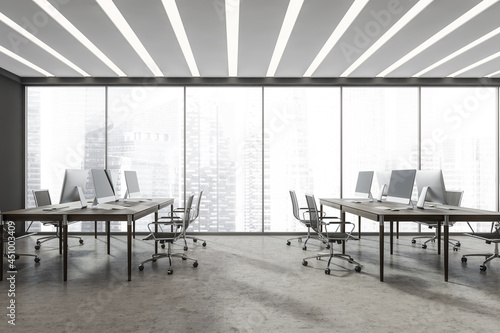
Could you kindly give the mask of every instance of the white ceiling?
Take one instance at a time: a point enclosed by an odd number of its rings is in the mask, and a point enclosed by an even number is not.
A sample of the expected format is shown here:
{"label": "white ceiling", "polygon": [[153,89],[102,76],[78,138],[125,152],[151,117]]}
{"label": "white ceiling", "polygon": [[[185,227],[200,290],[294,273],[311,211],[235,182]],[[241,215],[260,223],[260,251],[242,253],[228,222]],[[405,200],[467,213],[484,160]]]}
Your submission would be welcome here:
{"label": "white ceiling", "polygon": [[[229,77],[250,78],[257,77],[294,78],[309,77],[313,78],[362,77],[409,78],[500,27],[500,2],[487,0],[435,0],[423,7],[423,1],[409,0],[370,0],[364,7],[361,0],[115,0],[101,0],[114,3],[161,73],[155,74],[122,34],[96,0],[45,0],[54,7],[95,46],[94,53],[80,42],[33,0],[0,0],[0,67],[20,77],[133,77],[188,77],[223,78]],[[500,77],[500,32],[417,77],[425,78],[442,78],[467,69],[455,77],[462,78]],[[188,66],[189,53],[184,53],[170,21],[178,10],[195,63]],[[237,72],[229,74],[227,26],[232,31],[237,30]],[[230,12],[240,13],[237,28],[226,24]],[[455,21],[470,10],[479,12],[462,25]],[[16,25],[22,27],[35,38],[35,43],[13,29]],[[280,32],[284,21],[294,22],[288,39],[286,33]],[[299,4],[298,16],[286,15],[289,4]],[[423,9],[412,19],[402,25],[403,20],[420,5]],[[351,23],[345,15],[355,10],[356,5],[361,8]],[[175,3],[178,9],[168,14],[164,3]],[[274,53],[278,40],[283,41],[282,53]],[[107,64],[96,56],[99,51],[114,65]],[[48,54],[46,46],[56,51],[58,56]],[[449,26],[454,28],[448,34],[441,30]],[[342,20],[350,23],[343,29],[339,24]],[[317,57],[322,49],[326,56],[322,60]],[[402,27],[397,33],[391,34],[398,25]],[[422,51],[412,56],[406,56],[413,51]],[[374,44],[381,47],[372,53]],[[387,70],[392,64],[398,64],[394,69]],[[353,63],[357,66],[345,73]],[[277,66],[272,65],[273,53]],[[39,69],[29,67],[26,62]]]}

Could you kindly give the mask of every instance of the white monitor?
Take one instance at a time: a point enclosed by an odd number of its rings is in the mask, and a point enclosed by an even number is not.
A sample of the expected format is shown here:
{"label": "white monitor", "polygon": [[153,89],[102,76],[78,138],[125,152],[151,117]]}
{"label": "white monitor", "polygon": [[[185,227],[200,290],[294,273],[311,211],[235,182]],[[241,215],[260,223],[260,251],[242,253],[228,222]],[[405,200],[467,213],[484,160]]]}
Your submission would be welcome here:
{"label": "white monitor", "polygon": [[418,203],[416,207],[423,208],[425,202],[430,202],[442,204],[446,204],[446,192],[443,174],[441,170],[419,170],[416,174],[416,182],[419,198]]}
{"label": "white monitor", "polygon": [[372,183],[374,172],[372,171],[359,171],[355,191],[355,195],[358,197],[372,199],[371,190]]}
{"label": "white monitor", "polygon": [[119,170],[117,169],[106,169],[105,171],[111,184],[113,191],[115,195],[115,199],[118,200],[119,198],[117,191],[117,187],[119,176]]}
{"label": "white monitor", "polygon": [[80,201],[80,196],[77,187],[84,189],[87,181],[88,174],[88,170],[70,169],[66,169],[63,182],[60,199],[60,204],[64,203]]}
{"label": "white monitor", "polygon": [[400,203],[410,205],[412,204],[411,199],[415,179],[416,171],[415,169],[411,169],[407,170],[394,170],[391,172],[391,176],[388,188],[387,197],[387,201]]}
{"label": "white monitor", "polygon": [[98,204],[104,203],[111,202],[116,200],[115,195],[111,181],[104,169],[92,169],[91,171],[92,175],[95,193],[94,207]]}
{"label": "white monitor", "polygon": [[380,171],[376,173],[379,190],[378,199],[381,200],[383,196],[387,196],[390,179],[391,175],[391,171]]}
{"label": "white monitor", "polygon": [[124,171],[125,180],[127,188],[125,196],[125,198],[131,198],[135,196],[136,197],[140,195],[140,190],[136,171]]}

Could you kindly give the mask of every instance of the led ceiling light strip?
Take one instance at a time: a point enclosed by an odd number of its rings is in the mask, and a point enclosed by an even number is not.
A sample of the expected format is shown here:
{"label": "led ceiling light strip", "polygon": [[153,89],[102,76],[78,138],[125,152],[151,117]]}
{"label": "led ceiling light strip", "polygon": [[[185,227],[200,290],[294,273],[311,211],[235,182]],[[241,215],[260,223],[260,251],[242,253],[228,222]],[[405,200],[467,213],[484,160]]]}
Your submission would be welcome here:
{"label": "led ceiling light strip", "polygon": [[196,77],[200,76],[193,53],[182,22],[175,0],[162,0],[162,2],[173,29],[185,58],[192,75],[192,76]]}
{"label": "led ceiling light strip", "polygon": [[32,0],[39,6],[57,22],[71,34],[90,51],[105,64],[114,72],[119,76],[125,77],[127,75],[122,71],[105,55],[84,35],[68,20],[54,7],[46,0]]}
{"label": "led ceiling light strip", "polygon": [[95,0],[101,7],[132,47],[153,74],[154,76],[159,77],[164,76],[164,75],[159,68],[153,59],[130,26],[121,13],[115,5],[112,0]]}
{"label": "led ceiling light strip", "polygon": [[378,50],[389,40],[395,35],[407,24],[414,18],[434,0],[424,0],[418,2],[398,21],[380,38],[350,66],[339,77],[346,77],[349,75],[365,61],[371,56]]}
{"label": "led ceiling light strip", "polygon": [[479,66],[492,60],[500,57],[500,52],[496,52],[498,53],[493,54],[466,67],[447,76],[447,77],[451,77],[449,78],[455,77],[463,73]]}
{"label": "led ceiling light strip", "polygon": [[303,77],[309,77],[313,74],[329,53],[338,41],[362,10],[369,0],[356,0],[351,6],[342,19],[318,54],[304,74]]}
{"label": "led ceiling light strip", "polygon": [[430,38],[424,42],[393,64],[376,76],[379,77],[384,77],[410,60],[452,32],[457,29],[482,12],[497,2],[499,0],[484,0],[470,10],[448,25]]}
{"label": "led ceiling light strip", "polygon": [[270,77],[274,76],[292,31],[303,4],[304,0],[290,0],[280,32],[274,50],[266,76]]}
{"label": "led ceiling light strip", "polygon": [[23,58],[11,51],[5,48],[0,45],[0,52],[1,52],[19,62],[26,66],[27,66],[36,71],[48,77],[53,77],[54,75],[46,71],[34,64]]}
{"label": "led ceiling light strip", "polygon": [[228,61],[228,75],[231,77],[237,77],[238,61],[238,48],[239,24],[240,0],[234,0],[225,2],[226,26],[227,43]]}
{"label": "led ceiling light strip", "polygon": [[1,21],[21,35],[41,48],[65,64],[83,76],[91,76],[66,58],[46,44],[13,21],[2,13],[0,13],[0,21]]}
{"label": "led ceiling light strip", "polygon": [[419,77],[439,66],[462,54],[467,51],[484,42],[500,33],[500,27],[487,34],[456,51],[444,58],[412,76],[415,77]]}

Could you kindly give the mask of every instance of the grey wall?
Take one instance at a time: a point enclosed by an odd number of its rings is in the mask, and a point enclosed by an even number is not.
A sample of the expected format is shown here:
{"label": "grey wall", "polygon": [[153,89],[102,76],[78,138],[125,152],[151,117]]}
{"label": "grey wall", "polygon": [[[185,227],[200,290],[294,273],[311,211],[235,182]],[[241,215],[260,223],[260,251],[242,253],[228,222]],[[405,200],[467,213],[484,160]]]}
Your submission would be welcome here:
{"label": "grey wall", "polygon": [[[25,140],[24,91],[24,87],[16,77],[0,71],[0,210],[5,211],[23,208],[25,202],[24,198],[25,180],[24,172],[25,146]],[[25,229],[19,224],[18,224],[20,231]]]}

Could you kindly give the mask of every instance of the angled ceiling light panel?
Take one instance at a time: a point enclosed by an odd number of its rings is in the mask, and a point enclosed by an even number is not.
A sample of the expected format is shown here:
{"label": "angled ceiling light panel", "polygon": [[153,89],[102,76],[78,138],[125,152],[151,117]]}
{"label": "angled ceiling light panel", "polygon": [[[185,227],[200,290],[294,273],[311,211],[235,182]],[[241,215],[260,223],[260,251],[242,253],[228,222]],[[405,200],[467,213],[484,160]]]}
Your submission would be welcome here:
{"label": "angled ceiling light panel", "polygon": [[111,20],[135,51],[140,57],[144,62],[154,76],[159,77],[164,76],[163,74],[155,62],[128,23],[115,5],[112,0],[96,0],[106,14]]}
{"label": "angled ceiling light panel", "polygon": [[54,7],[46,0],[32,0],[47,13],[57,22],[71,34],[88,49],[105,64],[114,72],[119,76],[125,77],[127,75],[119,69],[109,58],[105,55],[85,36],[69,21]]}
{"label": "angled ceiling light panel", "polygon": [[472,42],[456,51],[437,62],[432,65],[413,75],[413,77],[419,77],[439,66],[462,54],[467,51],[484,42],[500,33],[500,27],[494,30]]}
{"label": "angled ceiling light panel", "polygon": [[487,75],[484,77],[490,77],[488,78],[498,75],[500,75],[500,70],[498,71],[497,71],[493,73]]}
{"label": "angled ceiling light panel", "polygon": [[36,37],[17,24],[2,13],[0,13],[0,21],[1,21],[14,30],[35,44],[59,60],[83,76],[90,76],[90,75],[74,64],[62,55],[56,51]]}
{"label": "angled ceiling light panel", "polygon": [[48,77],[53,77],[54,75],[46,71],[34,64],[23,58],[11,51],[5,48],[0,45],[0,52],[1,52],[28,67]]}
{"label": "angled ceiling light panel", "polygon": [[162,0],[163,5],[167,14],[173,29],[185,58],[192,75],[192,76],[196,77],[200,76],[193,53],[182,22],[177,5],[176,6],[175,0]]}
{"label": "angled ceiling light panel", "polygon": [[303,4],[304,0],[290,0],[280,32],[274,50],[266,76],[270,77],[274,76],[286,46]]}
{"label": "angled ceiling light panel", "polygon": [[225,2],[226,26],[227,41],[228,63],[228,73],[230,77],[237,77],[238,59],[238,46],[239,24],[240,0],[234,0],[228,1]]}
{"label": "angled ceiling light panel", "polygon": [[368,2],[370,0],[356,0],[351,6],[342,19],[318,54],[304,74],[303,77],[310,77],[316,70],[338,41],[362,10]]}
{"label": "angled ceiling light panel", "polygon": [[414,18],[434,0],[423,0],[418,2],[398,21],[380,38],[365,52],[348,68],[339,76],[341,77],[346,77],[349,75],[389,40],[395,35],[407,24]]}
{"label": "angled ceiling light panel", "polygon": [[466,67],[447,76],[448,77],[452,78],[462,74],[470,70],[488,62],[492,60],[500,57],[500,52],[496,52],[496,53],[491,55],[476,62]]}
{"label": "angled ceiling light panel", "polygon": [[411,59],[431,46],[470,20],[494,4],[500,0],[484,0],[477,5],[461,16],[414,49],[396,62],[383,71],[376,76],[378,77],[384,77]]}

